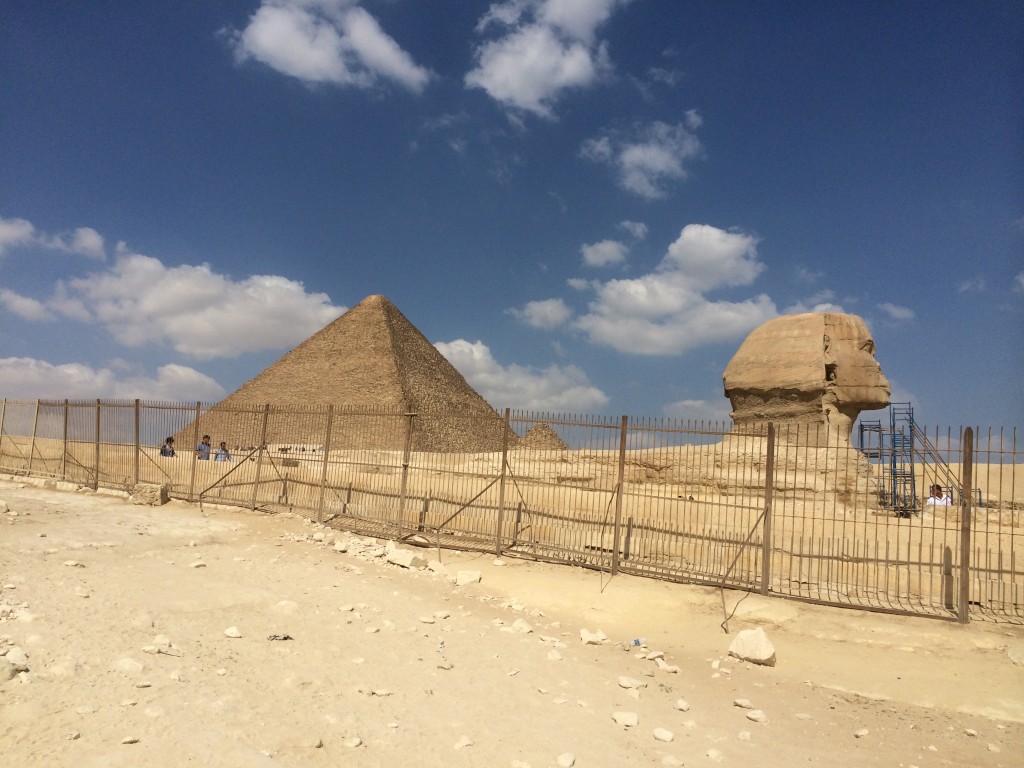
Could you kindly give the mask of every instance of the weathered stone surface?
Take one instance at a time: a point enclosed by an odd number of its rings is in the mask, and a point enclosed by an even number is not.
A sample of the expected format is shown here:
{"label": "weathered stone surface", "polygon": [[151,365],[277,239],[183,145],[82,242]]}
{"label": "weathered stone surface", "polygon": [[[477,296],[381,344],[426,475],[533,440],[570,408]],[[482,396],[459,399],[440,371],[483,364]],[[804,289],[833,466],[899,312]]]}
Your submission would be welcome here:
{"label": "weathered stone surface", "polygon": [[168,489],[166,485],[162,485],[145,483],[139,483],[134,486],[131,499],[133,504],[142,505],[159,506],[165,504],[169,501]]}
{"label": "weathered stone surface", "polygon": [[725,393],[732,405],[734,422],[738,425],[772,421],[831,425],[846,441],[859,411],[883,408],[889,404],[890,388],[874,356],[875,346],[864,321],[856,315],[836,313],[809,313],[777,317],[763,324],[750,333],[726,367],[723,378]]}
{"label": "weathered stone surface", "polygon": [[774,647],[761,627],[755,629],[743,630],[736,635],[729,647],[729,655],[756,664],[768,666],[775,666],[776,660],[776,653]]}

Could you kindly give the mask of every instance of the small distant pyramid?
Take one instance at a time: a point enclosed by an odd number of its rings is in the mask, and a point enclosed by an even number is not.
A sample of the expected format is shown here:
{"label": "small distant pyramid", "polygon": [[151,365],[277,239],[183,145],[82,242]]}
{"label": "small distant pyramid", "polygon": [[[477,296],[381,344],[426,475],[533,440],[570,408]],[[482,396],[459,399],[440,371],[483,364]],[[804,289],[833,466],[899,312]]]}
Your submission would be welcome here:
{"label": "small distant pyramid", "polygon": [[[271,404],[266,443],[324,444],[326,436],[320,421],[313,414],[275,415],[275,406],[300,409],[306,406],[333,405],[345,411],[414,413],[423,415],[416,420],[412,446],[415,450],[474,452],[501,450],[504,420],[387,297],[373,294],[290,351],[200,417],[200,433],[210,433],[215,446],[220,439],[238,447],[257,443],[252,424],[240,429],[230,414],[240,408]],[[354,424],[351,414],[340,414],[331,431],[331,448],[375,448],[402,449],[405,429],[398,422],[385,436],[367,426],[372,420],[363,419],[361,427]],[[180,432],[187,446],[195,432],[191,426]]]}

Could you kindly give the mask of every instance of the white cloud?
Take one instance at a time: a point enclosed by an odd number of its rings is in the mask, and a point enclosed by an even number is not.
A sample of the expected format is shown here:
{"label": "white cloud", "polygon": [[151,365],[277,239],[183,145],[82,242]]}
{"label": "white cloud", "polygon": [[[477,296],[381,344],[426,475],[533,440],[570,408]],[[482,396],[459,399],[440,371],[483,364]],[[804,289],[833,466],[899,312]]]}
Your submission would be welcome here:
{"label": "white cloud", "polygon": [[892,320],[899,321],[905,321],[915,319],[915,313],[911,308],[886,302],[876,306]]}
{"label": "white cloud", "polygon": [[1,358],[0,363],[0,392],[10,399],[79,399],[108,398],[174,401],[215,401],[224,398],[225,390],[211,378],[191,368],[178,365],[167,365],[159,368],[155,377],[140,375],[125,377],[108,367],[96,368],[81,363],[55,364],[32,358]]}
{"label": "white cloud", "polygon": [[0,290],[0,305],[13,314],[30,321],[41,321],[53,319],[53,315],[41,301],[24,296],[5,288]]}
{"label": "white cloud", "polygon": [[611,240],[605,240],[592,244],[585,244],[580,248],[584,265],[592,267],[604,267],[624,263],[629,250],[622,242]]}
{"label": "white cloud", "polygon": [[833,291],[826,289],[798,301],[782,310],[782,314],[800,314],[814,312],[822,312],[845,313],[845,309],[839,304],[834,302],[835,296]]}
{"label": "white cloud", "polygon": [[0,256],[4,255],[10,248],[33,246],[81,255],[101,260],[106,257],[103,237],[95,230],[88,227],[82,227],[75,230],[69,235],[50,235],[38,232],[32,223],[23,219],[0,219]]}
{"label": "white cloud", "polygon": [[312,83],[324,82],[364,88],[373,86],[381,79],[393,81],[413,92],[421,92],[430,78],[430,72],[417,64],[380,26],[374,17],[358,5],[358,0],[264,0],[244,30],[229,33],[237,58],[241,61],[255,59],[284,74]]}
{"label": "white cloud", "polygon": [[635,130],[633,136],[625,137],[617,135],[606,134],[586,140],[581,146],[580,155],[586,159],[611,165],[617,174],[619,185],[624,189],[645,199],[657,199],[665,196],[667,182],[686,178],[689,174],[684,163],[701,155],[702,149],[699,139],[688,128],[681,124],[672,125],[658,121]]}
{"label": "white cloud", "polygon": [[585,412],[600,408],[608,403],[608,398],[599,388],[592,386],[584,371],[575,366],[562,366],[552,365],[542,370],[518,365],[502,366],[493,357],[488,347],[479,341],[473,342],[460,339],[450,342],[440,342],[434,345],[466,378],[473,387],[496,408],[510,407],[537,410],[553,410]]}
{"label": "white cloud", "polygon": [[595,38],[597,28],[605,22],[617,8],[627,5],[632,0],[507,0],[492,5],[477,24],[476,31],[482,35],[494,27],[502,28],[503,36],[482,43],[475,50],[476,67],[465,76],[465,85],[483,89],[487,94],[507,108],[528,112],[544,117],[553,117],[552,107],[564,90],[571,88],[582,88],[592,84],[611,69],[606,43]]}
{"label": "white cloud", "polygon": [[551,299],[540,301],[530,301],[521,308],[513,308],[506,312],[531,327],[546,330],[551,330],[565,324],[571,316],[571,311],[562,299]]}
{"label": "white cloud", "polygon": [[4,255],[9,248],[28,244],[34,241],[35,228],[30,222],[23,219],[5,219],[0,216],[0,256]]}
{"label": "white cloud", "polygon": [[635,240],[640,241],[645,239],[648,233],[648,229],[647,225],[641,222],[637,222],[628,220],[624,220],[618,224],[618,227],[630,233]]}
{"label": "white cloud", "polygon": [[795,277],[797,281],[808,284],[816,282],[825,276],[823,271],[815,270],[799,265],[795,266]]}
{"label": "white cloud", "polygon": [[1020,292],[1024,291],[1024,270],[1015,276],[1014,281],[1014,290]]}
{"label": "white cloud", "polygon": [[959,282],[957,286],[958,293],[979,292],[984,291],[987,285],[985,279],[981,276],[975,276]]}
{"label": "white cloud", "polygon": [[109,270],[62,283],[49,306],[52,311],[78,319],[86,319],[104,326],[117,342],[130,348],[166,342],[182,354],[201,359],[235,357],[245,352],[291,347],[339,316],[345,308],[332,305],[324,293],[307,293],[301,283],[279,276],[257,275],[237,281],[214,272],[209,265],[166,267],[157,259],[128,251],[119,243],[117,260]]}
{"label": "white cloud", "polygon": [[588,312],[575,321],[574,326],[585,333],[592,342],[633,354],[672,355],[709,343],[739,338],[761,323],[777,314],[774,303],[764,294],[742,301],[711,300],[704,295],[714,289],[751,284],[764,268],[756,256],[756,239],[748,235],[724,231],[708,225],[687,225],[655,270],[638,278],[586,283],[578,280],[571,286],[578,289],[591,288],[597,296],[588,304]]}
{"label": "white cloud", "polygon": [[692,421],[715,422],[724,423],[730,419],[731,407],[728,399],[723,396],[720,400],[712,401],[693,399],[685,399],[665,405],[662,409],[665,416]]}

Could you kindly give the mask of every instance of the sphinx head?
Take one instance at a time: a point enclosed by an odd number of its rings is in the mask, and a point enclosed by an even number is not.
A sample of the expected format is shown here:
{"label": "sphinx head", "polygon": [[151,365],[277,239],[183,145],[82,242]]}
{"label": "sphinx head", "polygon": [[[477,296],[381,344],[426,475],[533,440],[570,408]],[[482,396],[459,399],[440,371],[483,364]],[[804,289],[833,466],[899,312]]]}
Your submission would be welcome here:
{"label": "sphinx head", "polygon": [[884,408],[889,404],[890,388],[874,355],[876,346],[863,320],[855,315],[836,313],[809,313],[777,317],[764,323],[749,334],[726,368],[723,378],[725,393],[732,405],[734,422],[738,425],[766,421],[828,424],[846,439],[860,411]]}

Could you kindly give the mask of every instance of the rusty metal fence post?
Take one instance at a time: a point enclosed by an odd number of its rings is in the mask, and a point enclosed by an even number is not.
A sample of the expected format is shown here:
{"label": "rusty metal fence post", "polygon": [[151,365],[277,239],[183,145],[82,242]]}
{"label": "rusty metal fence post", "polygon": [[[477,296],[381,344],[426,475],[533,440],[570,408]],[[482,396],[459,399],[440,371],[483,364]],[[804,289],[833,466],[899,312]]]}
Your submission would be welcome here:
{"label": "rusty metal fence post", "polygon": [[195,415],[193,423],[193,429],[192,448],[191,453],[192,459],[188,497],[189,503],[194,500],[196,474],[197,470],[197,457],[196,446],[199,440],[199,422],[201,410],[201,402],[197,401],[195,407]]}
{"label": "rusty metal fence post", "polygon": [[61,476],[62,480],[67,480],[67,466],[68,444],[69,420],[69,400],[65,399],[63,405],[63,434],[62,438],[63,442],[62,448],[61,467]]}
{"label": "rusty metal fence post", "polygon": [[254,480],[250,506],[252,511],[256,509],[263,458],[267,450],[267,444],[266,444],[270,407],[270,403],[264,405],[260,439]]}
{"label": "rusty metal fence post", "polygon": [[137,486],[139,482],[140,460],[140,400],[135,398],[134,405],[134,443],[133,466],[133,484]]}
{"label": "rusty metal fence post", "polygon": [[317,522],[322,523],[324,503],[328,469],[328,465],[331,443],[331,434],[333,422],[334,405],[328,405],[325,441],[323,445],[324,456],[317,509]]}
{"label": "rusty metal fence post", "polygon": [[508,455],[508,442],[510,430],[510,408],[506,407],[504,417],[501,463],[499,485],[498,515],[497,522],[495,548],[495,555],[500,558],[502,551],[502,534],[504,523],[505,499]]}
{"label": "rusty metal fence post", "polygon": [[405,414],[407,418],[406,425],[406,432],[403,453],[399,503],[396,526],[396,539],[400,539],[402,535],[408,480],[410,460],[414,426],[414,419],[417,414],[409,412]]}
{"label": "rusty metal fence post", "polygon": [[96,403],[95,436],[95,469],[94,490],[99,490],[101,449],[100,448],[101,422],[101,400],[97,398]]}
{"label": "rusty metal fence post", "polygon": [[970,550],[971,546],[973,478],[973,428],[967,427],[964,432],[962,443],[962,499],[960,542],[960,572],[958,621],[963,625],[969,622],[970,589]]}
{"label": "rusty metal fence post", "polygon": [[30,445],[30,450],[28,458],[28,462],[27,471],[30,476],[32,475],[32,467],[35,450],[36,437],[38,424],[39,406],[39,401],[38,398],[35,402],[35,407],[32,434]]}
{"label": "rusty metal fence post", "polygon": [[764,490],[765,494],[761,583],[760,594],[765,595],[769,594],[772,575],[772,559],[773,553],[772,530],[772,509],[774,478],[775,424],[769,421],[767,432],[767,436]]}
{"label": "rusty metal fence post", "polygon": [[612,554],[611,573],[614,577],[618,572],[619,566],[619,553],[621,534],[621,526],[625,461],[625,455],[627,440],[628,416],[623,414],[621,424],[618,469],[618,477],[616,487],[615,511]]}

